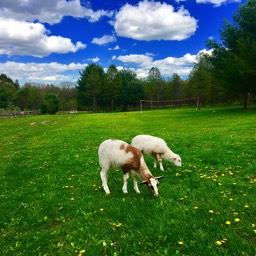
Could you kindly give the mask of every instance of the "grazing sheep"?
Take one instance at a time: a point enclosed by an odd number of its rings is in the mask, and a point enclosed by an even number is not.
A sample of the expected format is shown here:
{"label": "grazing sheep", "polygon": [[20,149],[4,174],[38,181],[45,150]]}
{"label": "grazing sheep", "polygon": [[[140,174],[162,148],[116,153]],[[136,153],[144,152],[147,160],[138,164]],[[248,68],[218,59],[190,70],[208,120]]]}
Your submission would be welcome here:
{"label": "grazing sheep", "polygon": [[162,163],[162,159],[168,160],[177,166],[181,166],[181,160],[180,156],[171,151],[168,147],[166,143],[163,139],[149,135],[138,135],[132,139],[132,141],[131,145],[141,150],[142,153],[146,155],[152,155],[154,158],[154,168],[158,167],[157,166],[157,162],[159,162],[160,168],[160,170],[164,171],[164,169]]}
{"label": "grazing sheep", "polygon": [[123,172],[123,177],[124,183],[122,189],[124,193],[128,193],[127,188],[127,182],[129,177],[129,173],[131,173],[133,178],[134,184],[134,189],[136,193],[140,193],[137,183],[137,176],[141,178],[142,182],[139,184],[146,184],[154,196],[158,196],[158,189],[159,179],[163,178],[163,176],[159,177],[154,177],[149,170],[139,149],[136,148],[121,140],[108,139],[102,142],[99,147],[98,151],[99,159],[99,163],[102,169],[100,175],[101,175],[102,185],[106,194],[110,194],[109,188],[107,184],[107,177],[110,167],[116,168],[121,168]]}

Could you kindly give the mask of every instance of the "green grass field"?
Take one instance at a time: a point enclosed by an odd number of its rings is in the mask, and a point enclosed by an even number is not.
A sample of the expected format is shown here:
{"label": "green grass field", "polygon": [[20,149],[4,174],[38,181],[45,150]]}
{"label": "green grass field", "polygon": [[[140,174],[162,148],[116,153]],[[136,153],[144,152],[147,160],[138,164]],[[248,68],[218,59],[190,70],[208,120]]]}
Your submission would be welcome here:
{"label": "green grass field", "polygon": [[[170,255],[208,256],[217,255],[243,255],[256,256],[256,250],[256,130],[256,110],[245,111],[239,108],[224,108],[180,109],[163,110],[106,114],[71,114],[51,116],[42,116],[0,120],[1,135],[0,140],[0,255],[105,255],[141,256]],[[146,161],[153,174],[166,176],[160,182],[158,198],[153,198],[146,186],[142,186],[140,196],[134,192],[132,178],[128,184],[128,194],[122,194],[122,172],[111,170],[109,177],[110,196],[106,196],[101,186],[100,173],[97,152],[99,144],[108,137],[129,141],[137,134],[150,134],[164,138],[172,150],[181,156],[183,163],[182,167],[176,167],[170,163],[164,161],[165,172],[153,168],[153,159],[146,157]]]}

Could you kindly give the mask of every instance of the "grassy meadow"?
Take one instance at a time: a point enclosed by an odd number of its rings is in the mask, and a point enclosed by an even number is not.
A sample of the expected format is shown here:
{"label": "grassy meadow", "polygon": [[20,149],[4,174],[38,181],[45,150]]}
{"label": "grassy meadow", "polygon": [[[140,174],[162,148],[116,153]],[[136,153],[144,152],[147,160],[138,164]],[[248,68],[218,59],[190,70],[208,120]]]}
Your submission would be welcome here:
{"label": "grassy meadow", "polygon": [[[1,136],[0,141],[0,255],[81,255],[126,256],[187,255],[191,256],[234,255],[256,256],[256,109],[245,111],[237,107],[217,108],[203,108],[198,111],[188,108],[137,112],[86,114],[67,114],[51,116],[40,116],[11,119],[0,119]],[[149,168],[155,176],[164,175],[159,187],[160,196],[154,199],[145,185],[140,187],[141,195],[135,194],[131,177],[128,183],[128,194],[122,194],[122,172],[111,170],[109,176],[110,195],[106,196],[101,186],[100,173],[97,152],[99,144],[105,139],[114,138],[129,142],[137,134],[150,134],[164,138],[171,149],[182,157],[183,165],[178,168],[164,160],[165,172],[153,168],[153,159],[145,157]]]}

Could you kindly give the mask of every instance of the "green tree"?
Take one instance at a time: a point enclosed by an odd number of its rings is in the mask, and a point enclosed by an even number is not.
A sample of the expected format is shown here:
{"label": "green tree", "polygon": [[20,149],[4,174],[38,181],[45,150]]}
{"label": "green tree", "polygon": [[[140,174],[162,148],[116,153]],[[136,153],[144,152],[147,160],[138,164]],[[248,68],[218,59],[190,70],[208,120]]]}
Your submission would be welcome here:
{"label": "green tree", "polygon": [[77,104],[77,91],[73,84],[69,83],[62,83],[61,86],[58,96],[60,100],[60,110],[64,111],[77,110],[78,105]]}
{"label": "green tree", "polygon": [[223,100],[225,91],[214,78],[211,73],[212,66],[208,59],[208,55],[203,54],[199,56],[198,61],[194,66],[192,70],[189,75],[188,85],[187,89],[188,91],[189,97],[197,97],[199,96],[201,103],[210,104],[210,105],[214,104]]}
{"label": "green tree", "polygon": [[233,17],[233,25],[226,20],[220,32],[222,44],[219,44],[213,40],[209,40],[207,44],[213,51],[211,56],[209,59],[213,66],[212,72],[215,78],[219,80],[223,85],[226,88],[232,92],[243,96],[243,104],[245,109],[247,106],[249,93],[255,93],[256,89],[256,61],[255,63],[256,55],[256,0],[248,0],[245,4],[241,5],[237,12]]}
{"label": "green tree", "polygon": [[119,102],[121,106],[122,104],[122,110],[126,112],[128,105],[132,105],[135,110],[136,106],[143,97],[144,94],[142,81],[140,80],[136,77],[136,73],[131,70],[127,69],[125,69],[120,71],[120,73],[122,81],[122,87]]}
{"label": "green tree", "polygon": [[40,109],[43,103],[43,96],[41,91],[39,87],[33,86],[31,84],[27,83],[24,86],[20,87],[20,88],[16,93],[14,97],[14,101],[17,106],[22,110],[28,109],[31,110]]}
{"label": "green tree", "polygon": [[149,100],[161,100],[164,98],[164,94],[165,84],[160,71],[157,67],[153,67],[149,70],[147,79],[144,84],[144,88],[145,98]]}
{"label": "green tree", "polygon": [[122,86],[122,80],[120,74],[115,65],[110,65],[105,75],[104,84],[102,89],[101,92],[102,97],[105,99],[105,104],[107,101],[110,105],[110,108],[113,112],[114,108],[114,104],[117,100],[120,94]]}
{"label": "green tree", "polygon": [[153,67],[149,70],[148,75],[148,80],[150,81],[154,81],[161,80],[162,78],[160,70],[156,67]]}
{"label": "green tree", "polygon": [[176,73],[174,73],[171,80],[172,86],[172,99],[174,99],[174,100],[183,98],[184,94],[183,93],[183,82],[180,76]]}
{"label": "green tree", "polygon": [[93,112],[96,112],[96,97],[98,96],[101,84],[102,84],[102,74],[103,76],[102,68],[95,65],[96,66],[93,66],[88,76],[87,81],[87,94],[93,101]]}
{"label": "green tree", "polygon": [[7,77],[5,74],[1,74],[0,77],[0,108],[7,108],[7,106],[13,103],[14,97],[15,94],[19,87],[18,81],[14,83],[11,78]]}
{"label": "green tree", "polygon": [[42,107],[41,110],[42,114],[49,114],[53,115],[57,113],[59,109],[59,101],[58,96],[52,93],[47,93],[45,96],[45,103]]}
{"label": "green tree", "polygon": [[77,96],[78,98],[78,103],[80,108],[84,108],[87,106],[92,106],[93,108],[93,112],[97,111],[96,110],[96,100],[99,95],[100,91],[100,89],[102,86],[104,71],[102,67],[95,64],[91,64],[85,68],[81,73],[80,71],[80,78],[78,79],[76,88],[78,92]]}

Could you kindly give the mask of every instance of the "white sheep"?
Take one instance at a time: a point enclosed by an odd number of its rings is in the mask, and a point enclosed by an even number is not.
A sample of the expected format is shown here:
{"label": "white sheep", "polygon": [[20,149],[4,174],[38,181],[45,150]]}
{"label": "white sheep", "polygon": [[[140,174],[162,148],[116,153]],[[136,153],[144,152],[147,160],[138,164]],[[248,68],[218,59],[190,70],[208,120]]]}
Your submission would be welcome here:
{"label": "white sheep", "polygon": [[146,155],[152,155],[154,158],[154,168],[158,167],[157,166],[157,162],[159,162],[160,168],[160,170],[164,171],[164,169],[162,163],[162,159],[168,160],[177,166],[181,166],[181,157],[170,150],[166,143],[163,139],[149,135],[137,135],[139,136],[135,136],[132,140],[131,145],[141,150],[142,153]]}
{"label": "white sheep", "polygon": [[158,189],[159,179],[163,178],[163,176],[158,177],[154,177],[148,168],[145,162],[142,154],[139,149],[136,148],[121,140],[108,139],[102,142],[99,147],[98,152],[99,159],[99,163],[102,169],[100,174],[103,188],[106,194],[110,194],[109,188],[107,184],[107,178],[110,167],[112,167],[116,169],[121,168],[123,172],[123,179],[124,183],[122,189],[124,193],[128,193],[127,188],[127,182],[129,177],[129,173],[131,173],[133,178],[134,184],[134,189],[136,193],[140,193],[137,183],[137,176],[141,178],[142,182],[139,184],[146,184],[154,196],[158,196]]}

